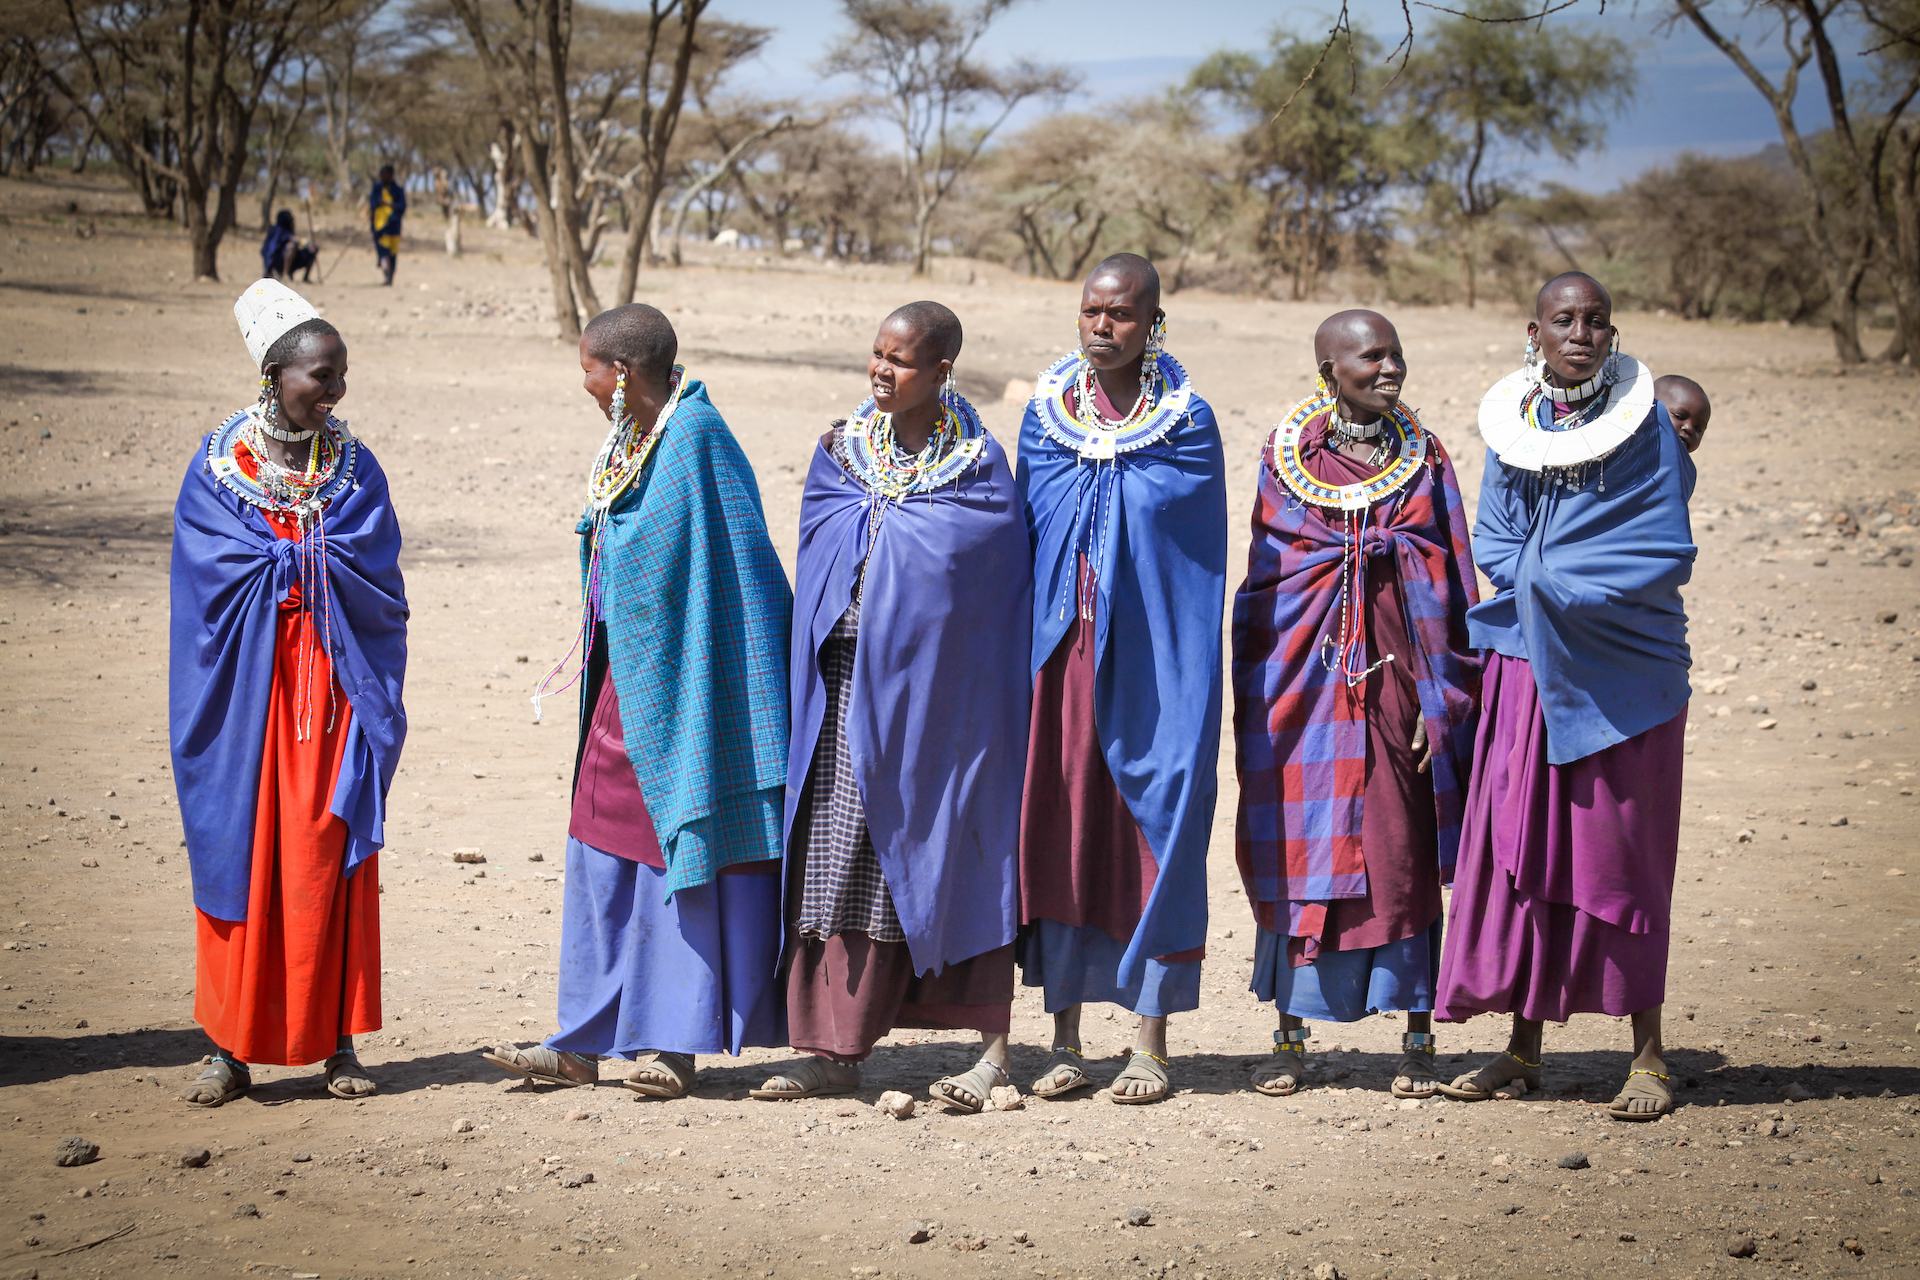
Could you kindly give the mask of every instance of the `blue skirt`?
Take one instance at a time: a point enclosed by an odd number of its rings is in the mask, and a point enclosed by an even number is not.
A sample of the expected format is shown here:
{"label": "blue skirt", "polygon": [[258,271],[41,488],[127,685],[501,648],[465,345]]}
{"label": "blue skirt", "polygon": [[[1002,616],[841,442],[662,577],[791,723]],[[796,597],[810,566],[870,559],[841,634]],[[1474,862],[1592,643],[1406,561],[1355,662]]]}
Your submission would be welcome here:
{"label": "blue skirt", "polygon": [[667,871],[615,856],[571,838],[567,842],[558,997],[560,1031],[545,1043],[554,1050],[631,1059],[643,1051],[664,1050],[687,1054],[739,1053],[743,1047],[781,1047],[787,1043],[784,988],[777,973],[782,937],[781,876],[777,873],[725,875],[664,900]]}
{"label": "blue skirt", "polygon": [[1426,931],[1377,948],[1322,953],[1310,964],[1294,968],[1287,961],[1287,939],[1263,927],[1258,929],[1252,990],[1262,1002],[1274,1002],[1283,1013],[1306,1019],[1351,1022],[1383,1010],[1432,1012],[1438,976],[1442,922],[1438,917]]}
{"label": "blue skirt", "polygon": [[1132,984],[1122,987],[1117,982],[1118,967],[1127,947],[1096,926],[1074,926],[1042,918],[1029,924],[1021,945],[1022,984],[1044,988],[1045,1011],[1052,1015],[1082,1002],[1116,1003],[1140,1016],[1159,1017],[1198,1008],[1201,960],[1170,963],[1147,959]]}

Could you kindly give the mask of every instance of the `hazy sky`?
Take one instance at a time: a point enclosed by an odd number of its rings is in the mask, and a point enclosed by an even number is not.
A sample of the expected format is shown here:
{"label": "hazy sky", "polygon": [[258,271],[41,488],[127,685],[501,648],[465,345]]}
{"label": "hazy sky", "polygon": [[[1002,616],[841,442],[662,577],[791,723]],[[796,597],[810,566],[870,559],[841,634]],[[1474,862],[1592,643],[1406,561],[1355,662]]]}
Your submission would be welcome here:
{"label": "hazy sky", "polygon": [[[1325,31],[1331,10],[1323,4],[1220,0],[1150,3],[1145,0],[1025,0],[997,22],[982,46],[990,61],[1023,56],[1070,65],[1084,76],[1084,90],[1070,106],[1086,110],[1102,100],[1158,93],[1207,55],[1222,48],[1260,49],[1275,24],[1306,34]],[[1550,157],[1524,163],[1533,176],[1601,190],[1687,149],[1722,155],[1748,154],[1778,140],[1770,109],[1737,69],[1688,25],[1663,34],[1656,27],[1662,4],[1618,0],[1600,17],[1598,0],[1588,0],[1548,22],[1596,24],[1629,41],[1639,52],[1640,84],[1633,106],[1611,122],[1606,149],[1569,169]],[[775,30],[768,47],[735,85],[762,97],[830,97],[848,91],[848,84],[823,80],[814,69],[824,50],[844,28],[837,0],[716,0],[710,14]],[[1353,13],[1392,43],[1401,22],[1398,0],[1354,0]],[[1780,57],[1757,24],[1747,32],[1747,45],[1762,64],[1774,68]],[[1817,100],[1803,90],[1799,106],[1803,127],[1819,125]],[[1738,9],[1722,0],[1707,10],[1723,22],[1735,23]],[[1415,7],[1416,25],[1438,16]]]}

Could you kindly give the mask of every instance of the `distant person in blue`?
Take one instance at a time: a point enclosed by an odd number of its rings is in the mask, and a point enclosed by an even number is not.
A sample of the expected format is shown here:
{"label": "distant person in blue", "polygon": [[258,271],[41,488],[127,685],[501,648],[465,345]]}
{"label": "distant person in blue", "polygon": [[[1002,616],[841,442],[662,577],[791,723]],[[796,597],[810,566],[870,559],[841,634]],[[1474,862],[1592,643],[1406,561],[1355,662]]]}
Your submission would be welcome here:
{"label": "distant person in blue", "polygon": [[383,275],[383,285],[391,286],[397,262],[397,253],[401,240],[403,218],[407,207],[406,192],[394,179],[394,168],[383,164],[369,197],[370,230],[375,244],[377,263]]}
{"label": "distant person in blue", "polygon": [[261,245],[263,277],[291,279],[295,271],[303,272],[302,281],[311,283],[311,269],[316,264],[317,253],[314,247],[297,236],[294,215],[290,210],[280,210]]}

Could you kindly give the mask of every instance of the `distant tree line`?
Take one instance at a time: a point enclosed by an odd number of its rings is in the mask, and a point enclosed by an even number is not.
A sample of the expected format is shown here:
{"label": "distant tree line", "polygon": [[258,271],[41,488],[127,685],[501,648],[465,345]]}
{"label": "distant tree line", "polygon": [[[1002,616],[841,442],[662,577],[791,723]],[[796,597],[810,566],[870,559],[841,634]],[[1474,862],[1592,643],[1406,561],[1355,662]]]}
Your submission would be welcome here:
{"label": "distant tree line", "polygon": [[[215,276],[226,235],[263,223],[298,194],[352,204],[384,162],[447,219],[452,250],[463,210],[538,238],[547,261],[558,328],[569,334],[606,303],[631,300],[641,265],[680,262],[682,241],[730,232],[770,254],[913,265],[950,253],[1000,261],[1038,276],[1071,280],[1107,251],[1137,249],[1163,263],[1172,290],[1199,284],[1298,299],[1337,295],[1461,305],[1525,299],[1545,271],[1576,267],[1602,278],[1622,301],[1693,317],[1828,324],[1842,361],[1866,359],[1862,328],[1892,327],[1882,359],[1920,357],[1920,0],[1744,0],[1735,25],[1782,44],[1788,70],[1770,78],[1715,15],[1720,0],[1668,0],[1656,23],[1696,29],[1752,82],[1780,125],[1779,147],[1743,160],[1686,155],[1606,194],[1522,182],[1520,166],[1539,156],[1587,162],[1637,87],[1633,50],[1620,40],[1514,0],[1465,0],[1389,51],[1342,15],[1324,37],[1276,31],[1262,48],[1218,52],[1156,98],[1065,111],[1077,79],[1064,67],[1025,60],[993,66],[977,48],[1012,0],[841,0],[846,26],[819,69],[858,86],[845,101],[781,101],[754,94],[748,66],[772,32],[712,17],[709,0],[657,0],[622,10],[568,0],[24,0],[0,15],[0,174],[112,163],[149,211],[187,229],[196,275]],[[1790,106],[1810,94],[1825,107],[1824,127],[1802,136]],[[602,299],[588,267],[616,264],[614,294]],[[1032,124],[1006,128],[1023,105]]]}

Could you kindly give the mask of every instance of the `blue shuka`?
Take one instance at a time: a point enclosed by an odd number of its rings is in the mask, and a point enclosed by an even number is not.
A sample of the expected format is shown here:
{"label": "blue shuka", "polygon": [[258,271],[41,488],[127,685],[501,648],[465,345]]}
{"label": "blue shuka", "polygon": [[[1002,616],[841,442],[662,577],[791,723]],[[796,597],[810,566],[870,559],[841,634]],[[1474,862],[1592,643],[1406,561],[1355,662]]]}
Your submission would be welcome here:
{"label": "blue shuka", "polygon": [[[407,731],[402,701],[408,610],[398,559],[402,541],[383,472],[364,443],[350,439],[323,518],[325,535],[294,542],[277,538],[258,511],[218,483],[209,465],[208,437],[184,478],[176,505],[170,571],[170,743],[197,908],[217,920],[245,921],[247,912],[263,740],[271,692],[278,611],[310,558],[324,555],[327,653],[350,710],[349,738],[329,808],[348,825],[344,873],[349,874],[382,846],[386,797]],[[237,414],[215,436],[230,434],[242,418]]]}
{"label": "blue shuka", "polygon": [[1159,441],[1096,464],[1046,435],[1037,407],[1030,403],[1021,427],[1019,479],[1033,551],[1034,585],[1029,682],[1035,679],[1070,627],[1079,557],[1084,552],[1095,571],[1096,730],[1111,775],[1153,853],[1159,871],[1144,912],[1116,967],[1118,986],[1133,985],[1148,960],[1202,947],[1207,926],[1206,859],[1216,800],[1222,690],[1222,632],[1227,554],[1224,455],[1217,424],[1208,404],[1194,395],[1185,414]]}
{"label": "blue shuka", "polygon": [[[667,866],[665,895],[708,883],[727,865],[779,858],[788,742],[787,651],[792,595],[768,534],[757,484],[748,461],[699,380],[690,380],[649,464],[608,512],[600,557],[611,676],[621,709],[625,745]],[[591,554],[589,522],[581,520],[583,582]]]}
{"label": "blue shuka", "polygon": [[[1012,470],[1003,449],[988,436],[979,460],[950,485],[895,501],[876,498],[822,446],[817,447],[802,498],[791,661],[794,731],[788,760],[786,820],[789,840],[829,702],[820,667],[821,646],[860,588],[862,605],[846,731],[870,836],[918,975],[929,973],[1011,943],[1017,923],[1017,861],[1030,694],[1027,654],[1032,568]],[[869,544],[869,518],[876,502],[887,504]]]}
{"label": "blue shuka", "polygon": [[1697,473],[1662,405],[1656,403],[1636,430],[1605,462],[1603,493],[1594,485],[1560,488],[1533,472],[1510,467],[1488,450],[1473,543],[1473,558],[1497,591],[1468,612],[1473,646],[1530,662],[1547,728],[1548,761],[1557,766],[1577,761],[1673,719],[1688,703],[1690,659],[1681,589],[1688,581],[1696,554],[1687,510]]}

